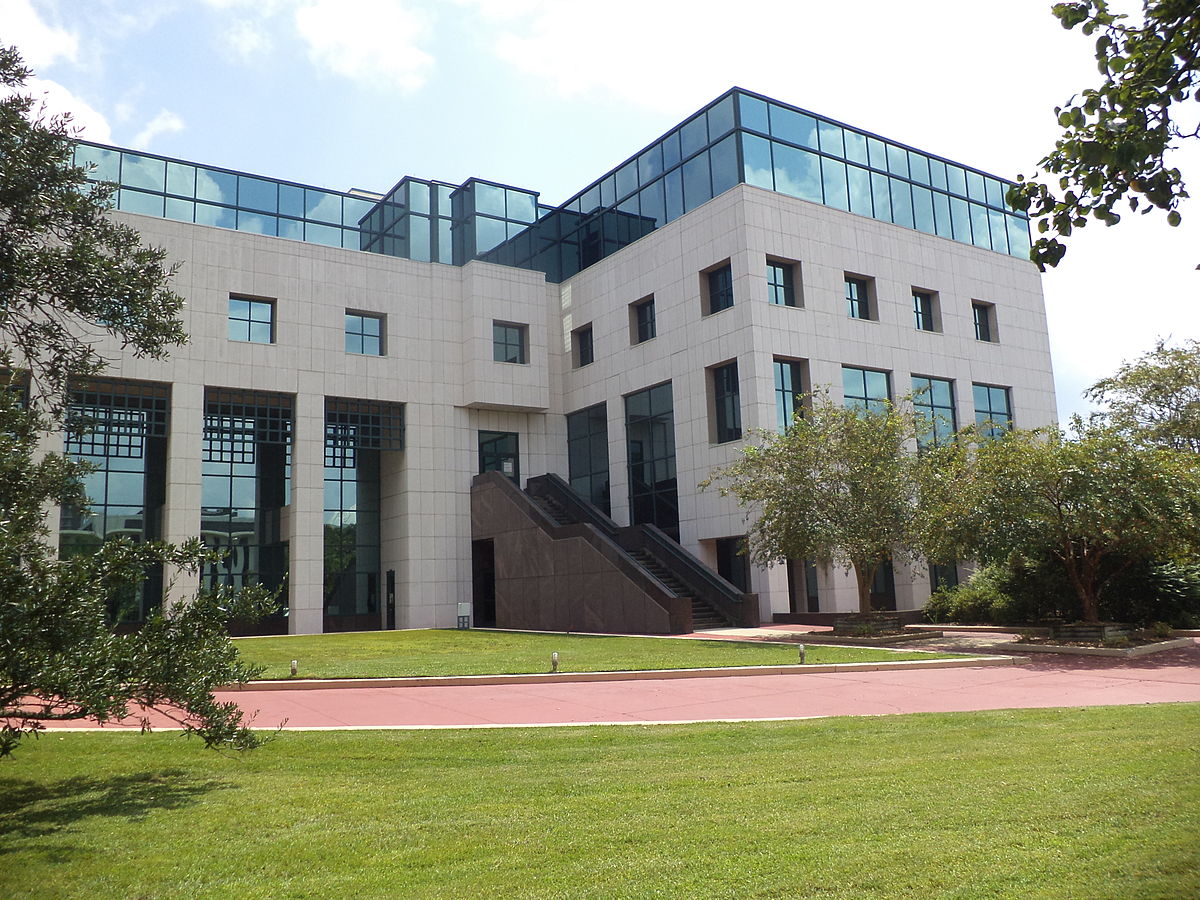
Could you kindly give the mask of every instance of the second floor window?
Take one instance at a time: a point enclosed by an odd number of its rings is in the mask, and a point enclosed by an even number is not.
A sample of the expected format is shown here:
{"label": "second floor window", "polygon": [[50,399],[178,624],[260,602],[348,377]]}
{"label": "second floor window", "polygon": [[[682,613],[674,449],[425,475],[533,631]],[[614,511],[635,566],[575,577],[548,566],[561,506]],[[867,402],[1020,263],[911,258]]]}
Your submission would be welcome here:
{"label": "second floor window", "polygon": [[796,306],[793,266],[780,262],[768,260],[767,267],[768,299],[773,305]]}
{"label": "second floor window", "polygon": [[274,317],[275,305],[273,301],[234,297],[230,296],[229,300],[228,323],[228,338],[232,340],[267,344],[274,343]]}
{"label": "second floor window", "polygon": [[724,265],[707,273],[708,301],[708,313],[712,314],[734,306],[731,265]]}
{"label": "second floor window", "polygon": [[366,314],[346,312],[345,317],[345,349],[347,353],[378,356],[383,356],[383,317]]}
{"label": "second floor window", "polygon": [[844,280],[848,317],[860,319],[869,319],[873,318],[871,313],[868,282],[864,279],[847,275]]}
{"label": "second floor window", "polygon": [[853,407],[872,412],[881,412],[885,410],[890,399],[889,377],[887,372],[844,366],[843,371],[844,404],[848,407]]}
{"label": "second floor window", "polygon": [[501,362],[522,364],[526,363],[526,326],[511,323],[493,322],[494,361]]}
{"label": "second floor window", "polygon": [[714,424],[713,428],[715,442],[721,443],[739,439],[742,435],[740,415],[740,394],[736,361],[712,369],[714,408]]}

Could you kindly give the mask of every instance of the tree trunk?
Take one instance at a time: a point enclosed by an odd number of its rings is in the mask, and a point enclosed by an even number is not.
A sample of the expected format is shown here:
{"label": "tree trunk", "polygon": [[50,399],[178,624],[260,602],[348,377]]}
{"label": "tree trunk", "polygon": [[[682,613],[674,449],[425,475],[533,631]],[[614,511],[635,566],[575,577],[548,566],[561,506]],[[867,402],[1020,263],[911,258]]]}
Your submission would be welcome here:
{"label": "tree trunk", "polygon": [[878,565],[877,562],[868,569],[863,565],[855,563],[853,567],[855,575],[859,604],[859,613],[864,615],[872,612],[870,596],[870,591]]}

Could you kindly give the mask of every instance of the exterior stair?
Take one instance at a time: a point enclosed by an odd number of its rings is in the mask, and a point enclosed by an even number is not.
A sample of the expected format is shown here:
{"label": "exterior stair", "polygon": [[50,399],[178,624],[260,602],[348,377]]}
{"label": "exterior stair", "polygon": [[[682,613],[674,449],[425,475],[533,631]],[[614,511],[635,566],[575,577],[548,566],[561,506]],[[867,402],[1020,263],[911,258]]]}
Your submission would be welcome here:
{"label": "exterior stair", "polygon": [[529,495],[535,504],[553,520],[556,524],[561,525],[573,524],[575,520],[553,497]]}
{"label": "exterior stair", "polygon": [[663,565],[647,551],[643,550],[628,551],[628,555],[677,596],[687,596],[689,592],[686,586],[680,581]]}

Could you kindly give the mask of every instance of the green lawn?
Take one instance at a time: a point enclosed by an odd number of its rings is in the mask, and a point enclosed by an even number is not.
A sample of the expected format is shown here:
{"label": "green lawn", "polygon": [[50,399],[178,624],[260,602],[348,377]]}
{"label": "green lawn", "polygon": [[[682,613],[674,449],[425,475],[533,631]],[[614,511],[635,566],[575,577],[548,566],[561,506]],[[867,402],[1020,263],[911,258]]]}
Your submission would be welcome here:
{"label": "green lawn", "polygon": [[0,765],[0,897],[169,898],[769,898],[1176,898],[1200,896],[1200,704],[829,719],[784,723],[454,731],[282,733],[267,747],[244,756],[219,755],[175,734],[47,734]]}
{"label": "green lawn", "polygon": [[[560,672],[581,672],[794,664],[798,662],[798,648],[790,646],[705,640],[541,634],[463,630],[417,630],[236,639],[235,643],[245,661],[266,667],[263,678],[287,678],[291,659],[299,660],[298,675],[312,678],[426,676],[533,673],[549,672],[551,652],[560,653]],[[953,655],[857,648],[811,646],[807,648],[807,663],[865,662],[936,658]]]}

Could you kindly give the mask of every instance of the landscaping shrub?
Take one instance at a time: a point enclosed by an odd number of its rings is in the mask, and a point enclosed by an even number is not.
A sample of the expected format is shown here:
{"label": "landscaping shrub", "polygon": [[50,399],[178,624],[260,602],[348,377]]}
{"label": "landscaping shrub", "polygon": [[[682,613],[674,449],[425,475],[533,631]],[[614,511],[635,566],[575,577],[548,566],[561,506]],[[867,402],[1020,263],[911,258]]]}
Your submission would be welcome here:
{"label": "landscaping shrub", "polygon": [[1003,573],[1000,567],[990,566],[981,568],[972,574],[968,580],[953,588],[938,590],[928,601],[924,609],[926,620],[933,623],[950,622],[961,624],[998,624],[997,615],[1006,614],[1011,605],[1011,599],[1003,594],[999,587],[999,579]]}

